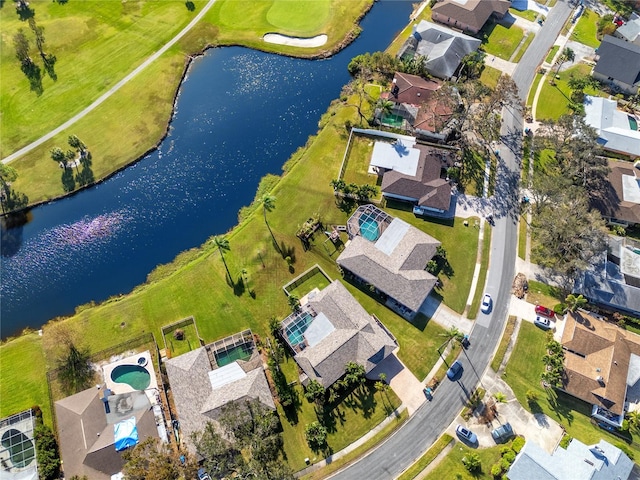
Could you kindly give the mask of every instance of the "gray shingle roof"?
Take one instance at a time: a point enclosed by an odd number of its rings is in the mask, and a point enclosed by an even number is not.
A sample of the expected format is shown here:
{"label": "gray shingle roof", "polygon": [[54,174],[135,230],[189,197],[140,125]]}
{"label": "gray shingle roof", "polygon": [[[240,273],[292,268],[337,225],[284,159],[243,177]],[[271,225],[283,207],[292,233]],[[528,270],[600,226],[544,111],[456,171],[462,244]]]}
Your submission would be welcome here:
{"label": "gray shingle roof", "polygon": [[432,9],[432,18],[437,21],[439,16],[443,19],[446,17],[468,25],[476,31],[479,31],[494,13],[501,17],[507,12],[510,6],[510,2],[506,0],[467,0],[463,3],[458,0],[443,0],[435,4]]}
{"label": "gray shingle roof", "polygon": [[622,40],[606,34],[598,50],[599,60],[594,68],[594,72],[620,81],[627,84],[632,85],[640,81],[640,46]]}
{"label": "gray shingle roof", "polygon": [[345,365],[349,362],[355,362],[364,366],[367,373],[397,347],[393,340],[364,309],[340,282],[336,280],[313,297],[308,304],[318,314],[322,313],[336,328],[313,347],[307,347],[295,355],[296,360],[309,379],[314,379],[327,388],[345,374]]}
{"label": "gray shingle roof", "polygon": [[400,56],[409,55],[421,55],[427,58],[426,69],[432,75],[440,78],[447,79],[453,76],[460,63],[461,59],[466,55],[477,50],[481,43],[480,40],[454,31],[448,28],[423,20],[418,25],[415,33],[407,40],[400,51]]}
{"label": "gray shingle roof", "polygon": [[[424,301],[436,283],[436,278],[425,270],[427,262],[435,255],[436,249],[440,244],[437,240],[414,227],[410,225],[407,232],[390,254],[386,254],[376,247],[375,243],[365,239],[358,235],[353,238],[338,257],[337,262],[342,268],[351,272],[412,310],[417,311]],[[396,218],[391,222],[405,222]]]}
{"label": "gray shingle roof", "polygon": [[220,407],[233,400],[252,399],[258,399],[266,406],[275,410],[275,405],[262,367],[255,368],[246,372],[246,377],[227,384],[218,390],[213,390],[209,376],[212,366],[206,348],[202,347],[166,361],[165,365],[178,415],[183,439],[191,449],[191,434],[202,429],[208,422],[217,418]]}
{"label": "gray shingle roof", "polygon": [[619,36],[629,42],[634,42],[640,33],[640,16],[634,12],[626,23],[616,29],[615,35]]}
{"label": "gray shingle roof", "polygon": [[[135,417],[140,443],[149,437],[158,437],[154,414],[145,392],[136,392],[108,397],[112,412],[107,416],[102,398],[103,391],[92,388],[55,402],[55,410],[61,455],[64,465],[65,475],[69,478],[74,475],[82,476],[86,475],[93,480],[109,480],[112,475],[120,471],[124,463],[121,457],[121,453],[116,451],[114,445],[114,424],[127,418]],[[120,400],[129,400],[130,410],[119,411],[117,407]]]}

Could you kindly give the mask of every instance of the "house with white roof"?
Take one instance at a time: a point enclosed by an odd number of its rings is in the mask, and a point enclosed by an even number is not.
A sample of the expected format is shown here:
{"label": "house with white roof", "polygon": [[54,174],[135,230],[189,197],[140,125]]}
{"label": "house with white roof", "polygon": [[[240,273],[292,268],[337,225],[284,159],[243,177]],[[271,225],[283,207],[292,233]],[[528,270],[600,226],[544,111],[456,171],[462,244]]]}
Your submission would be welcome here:
{"label": "house with white roof", "polygon": [[532,441],[527,441],[505,476],[510,480],[627,480],[632,472],[634,464],[620,449],[603,440],[595,445],[586,445],[574,438],[565,449],[559,446],[551,455]]}
{"label": "house with white roof", "polygon": [[640,120],[635,116],[617,109],[617,101],[600,97],[585,95],[584,103],[586,123],[595,129],[598,135],[598,143],[602,145],[604,149],[614,152],[629,155],[633,157],[640,157],[640,131],[638,131],[638,124]]}
{"label": "house with white roof", "polygon": [[626,22],[615,30],[614,36],[628,42],[635,43],[636,45],[640,45],[640,14],[633,12],[627,22]]}

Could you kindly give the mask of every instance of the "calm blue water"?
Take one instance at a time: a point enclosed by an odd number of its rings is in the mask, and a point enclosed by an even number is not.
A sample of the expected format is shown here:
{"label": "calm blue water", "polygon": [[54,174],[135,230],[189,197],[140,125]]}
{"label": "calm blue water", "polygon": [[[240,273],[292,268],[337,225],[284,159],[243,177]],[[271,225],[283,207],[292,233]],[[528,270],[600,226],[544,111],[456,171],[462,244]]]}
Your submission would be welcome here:
{"label": "calm blue water", "polygon": [[65,199],[30,210],[28,224],[13,229],[2,225],[1,294],[1,334],[3,338],[27,327],[37,328],[53,317],[71,314],[77,305],[127,292],[145,280],[147,275],[156,265],[169,262],[181,251],[200,245],[211,235],[224,233],[237,223],[237,211],[252,201],[260,179],[267,173],[281,174],[281,167],[293,152],[316,132],[319,118],[349,79],[346,67],[351,58],[363,52],[383,50],[408,21],[412,1],[384,0],[377,3],[361,23],[363,31],[357,41],[330,60],[308,61],[267,54],[237,47],[213,49],[194,62],[182,87],[170,134],[157,151],[98,186]]}

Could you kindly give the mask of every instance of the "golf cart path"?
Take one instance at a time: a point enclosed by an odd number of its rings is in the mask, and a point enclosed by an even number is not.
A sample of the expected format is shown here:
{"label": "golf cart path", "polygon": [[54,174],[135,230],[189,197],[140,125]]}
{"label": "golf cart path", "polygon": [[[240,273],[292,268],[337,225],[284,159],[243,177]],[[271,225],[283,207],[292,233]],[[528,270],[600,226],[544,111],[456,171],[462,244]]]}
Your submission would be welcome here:
{"label": "golf cart path", "polygon": [[104,102],[157,59],[176,43],[197,24],[213,5],[216,0],[209,0],[202,10],[175,36],[162,47],[131,72],[83,110],[75,115],[58,127],[31,143],[2,159],[2,163],[6,164],[22,156],[60,133],[84,117]]}

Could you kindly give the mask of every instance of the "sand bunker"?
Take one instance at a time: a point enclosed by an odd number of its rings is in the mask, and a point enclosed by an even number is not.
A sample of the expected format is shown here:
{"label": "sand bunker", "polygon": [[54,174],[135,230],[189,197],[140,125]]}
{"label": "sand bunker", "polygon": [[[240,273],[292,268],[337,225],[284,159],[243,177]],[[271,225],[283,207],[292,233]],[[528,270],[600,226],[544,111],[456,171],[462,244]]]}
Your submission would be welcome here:
{"label": "sand bunker", "polygon": [[291,37],[279,34],[272,33],[264,34],[263,40],[266,42],[275,44],[293,46],[297,47],[310,48],[319,47],[323,45],[327,42],[327,35],[323,34],[310,38],[301,38]]}

